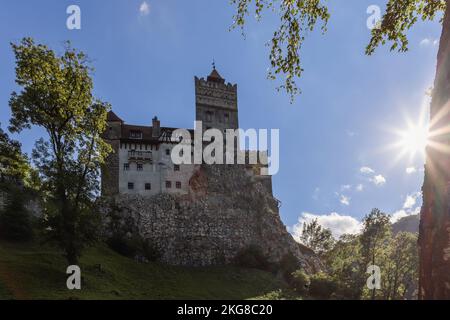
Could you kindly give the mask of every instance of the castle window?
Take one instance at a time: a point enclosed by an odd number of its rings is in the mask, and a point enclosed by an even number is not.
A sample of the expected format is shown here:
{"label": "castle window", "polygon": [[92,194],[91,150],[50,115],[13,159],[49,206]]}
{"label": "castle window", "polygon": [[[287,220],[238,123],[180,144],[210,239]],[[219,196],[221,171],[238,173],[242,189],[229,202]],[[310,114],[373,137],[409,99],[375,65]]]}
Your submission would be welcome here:
{"label": "castle window", "polygon": [[212,121],[213,119],[213,112],[209,111],[206,111],[205,114],[205,120],[208,121]]}
{"label": "castle window", "polygon": [[142,133],[141,131],[133,130],[131,131],[130,132],[130,139],[142,139]]}
{"label": "castle window", "polygon": [[139,163],[137,165],[137,171],[143,171],[143,164]]}
{"label": "castle window", "polygon": [[124,171],[129,171],[130,167],[129,163],[124,163],[123,167]]}
{"label": "castle window", "polygon": [[180,171],[180,166],[178,165],[174,165],[174,171]]}
{"label": "castle window", "polygon": [[151,183],[146,183],[145,186],[145,190],[151,190]]}
{"label": "castle window", "polygon": [[176,187],[177,189],[181,189],[181,182],[177,181],[176,183]]}
{"label": "castle window", "polygon": [[172,187],[172,185],[171,181],[166,181],[166,188],[168,189]]}
{"label": "castle window", "polygon": [[171,153],[171,150],[170,149],[166,149],[165,153],[166,151],[166,155],[168,155],[168,157]]}
{"label": "castle window", "polygon": [[230,115],[227,113],[225,113],[224,116],[224,122],[227,123],[228,123],[230,119]]}
{"label": "castle window", "polygon": [[130,182],[128,184],[128,188],[129,190],[133,190],[134,188],[134,183]]}

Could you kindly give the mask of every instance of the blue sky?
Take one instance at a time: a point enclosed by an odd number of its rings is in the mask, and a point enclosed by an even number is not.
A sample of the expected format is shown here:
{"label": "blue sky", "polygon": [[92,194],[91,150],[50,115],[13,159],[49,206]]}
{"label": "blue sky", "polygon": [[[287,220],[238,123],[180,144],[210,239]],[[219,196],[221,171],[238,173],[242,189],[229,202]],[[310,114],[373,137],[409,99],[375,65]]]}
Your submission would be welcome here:
{"label": "blue sky", "polygon": [[[143,0],[70,0],[50,0],[33,0],[2,1],[0,9],[0,122],[5,129],[10,115],[8,103],[11,92],[16,89],[14,82],[14,60],[9,44],[29,35],[61,52],[63,40],[71,40],[74,46],[85,51],[92,58],[95,69],[94,79],[96,96],[111,103],[115,112],[128,123],[148,125],[156,114],[165,126],[192,127],[195,115],[193,76],[206,76],[210,71],[213,57],[220,73],[229,81],[238,84],[240,124],[243,128],[280,128],[280,171],[273,179],[275,196],[282,201],[281,216],[286,225],[292,228],[298,221],[321,215],[324,224],[333,228],[355,228],[355,223],[375,206],[391,214],[401,211],[412,213],[420,204],[419,192],[423,177],[423,156],[398,158],[399,149],[386,149],[397,137],[388,128],[405,128],[407,116],[415,121],[424,107],[425,92],[433,83],[440,26],[436,23],[419,24],[409,33],[410,51],[405,54],[390,53],[387,47],[380,47],[372,58],[364,55],[364,49],[369,39],[369,31],[366,25],[368,6],[374,4],[384,8],[385,1],[368,0],[329,1],[332,15],[326,35],[316,32],[309,35],[302,51],[304,74],[299,83],[303,92],[291,106],[286,95],[275,90],[277,84],[265,79],[268,65],[268,49],[265,45],[276,27],[277,19],[268,13],[259,24],[249,16],[245,39],[238,30],[230,31],[234,9],[227,0],[147,0],[147,10],[142,10]],[[66,8],[73,3],[81,7],[82,30],[66,29]],[[43,134],[38,130],[30,130],[18,136],[26,152],[30,152],[35,140]]]}

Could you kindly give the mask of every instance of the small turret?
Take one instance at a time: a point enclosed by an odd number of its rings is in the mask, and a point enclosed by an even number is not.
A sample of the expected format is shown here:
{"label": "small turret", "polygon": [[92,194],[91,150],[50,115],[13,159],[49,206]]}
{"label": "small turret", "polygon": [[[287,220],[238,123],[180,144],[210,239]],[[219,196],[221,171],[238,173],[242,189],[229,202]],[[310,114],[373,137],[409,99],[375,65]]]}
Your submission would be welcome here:
{"label": "small turret", "polygon": [[152,137],[154,138],[158,138],[160,135],[161,130],[160,129],[160,122],[156,116],[152,119]]}

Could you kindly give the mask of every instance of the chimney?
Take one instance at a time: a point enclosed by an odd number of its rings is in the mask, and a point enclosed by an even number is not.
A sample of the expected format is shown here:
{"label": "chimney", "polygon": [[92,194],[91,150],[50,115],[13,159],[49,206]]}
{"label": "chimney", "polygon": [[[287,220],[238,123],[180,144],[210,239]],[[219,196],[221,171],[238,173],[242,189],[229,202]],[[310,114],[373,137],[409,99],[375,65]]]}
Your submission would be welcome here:
{"label": "chimney", "polygon": [[152,137],[154,138],[158,138],[160,135],[160,122],[156,116],[152,119]]}

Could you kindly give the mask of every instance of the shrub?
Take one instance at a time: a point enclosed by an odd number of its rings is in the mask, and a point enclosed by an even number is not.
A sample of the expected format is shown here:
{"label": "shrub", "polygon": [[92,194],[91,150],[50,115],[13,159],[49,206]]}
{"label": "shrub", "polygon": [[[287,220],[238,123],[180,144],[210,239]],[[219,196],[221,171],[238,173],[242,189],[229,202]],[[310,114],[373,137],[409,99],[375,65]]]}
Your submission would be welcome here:
{"label": "shrub", "polygon": [[136,244],[133,240],[133,239],[118,235],[113,236],[107,240],[107,245],[114,251],[122,255],[127,257],[134,258],[137,253],[138,253],[138,249]]}
{"label": "shrub", "polygon": [[308,288],[310,285],[310,279],[308,275],[302,270],[298,269],[300,270],[297,270],[291,274],[291,279],[289,283],[289,284],[296,292],[300,294],[304,294],[308,292]]}
{"label": "shrub", "polygon": [[298,260],[292,253],[287,253],[289,254],[284,255],[282,259],[280,260],[279,265],[279,270],[282,274],[285,280],[289,283],[292,281],[292,274],[301,267],[301,266]]}
{"label": "shrub", "polygon": [[240,250],[234,259],[234,264],[240,267],[258,269],[266,271],[271,271],[273,266],[268,260],[266,256],[263,254],[261,249],[257,246],[252,245]]}
{"label": "shrub", "polygon": [[107,240],[107,245],[114,251],[122,255],[130,258],[134,258],[137,256],[141,256],[150,261],[155,261],[159,259],[160,255],[156,248],[148,241],[139,236],[135,236],[129,237],[116,234]]}
{"label": "shrub", "polygon": [[309,292],[312,297],[319,299],[327,300],[337,291],[338,287],[337,283],[328,275],[322,272],[317,273],[310,277],[310,283]]}
{"label": "shrub", "polygon": [[22,192],[18,190],[8,193],[5,208],[0,214],[0,234],[3,239],[14,241],[27,241],[31,239],[33,235],[32,221],[30,212],[27,209],[25,205],[25,200]]}
{"label": "shrub", "polygon": [[149,261],[155,261],[159,260],[161,256],[160,253],[156,247],[148,240],[142,239],[142,255]]}
{"label": "shrub", "polygon": [[254,298],[254,300],[267,300],[265,301],[271,300],[269,301],[278,300],[286,300],[290,297],[285,294],[281,289],[278,290],[269,292],[261,296]]}

